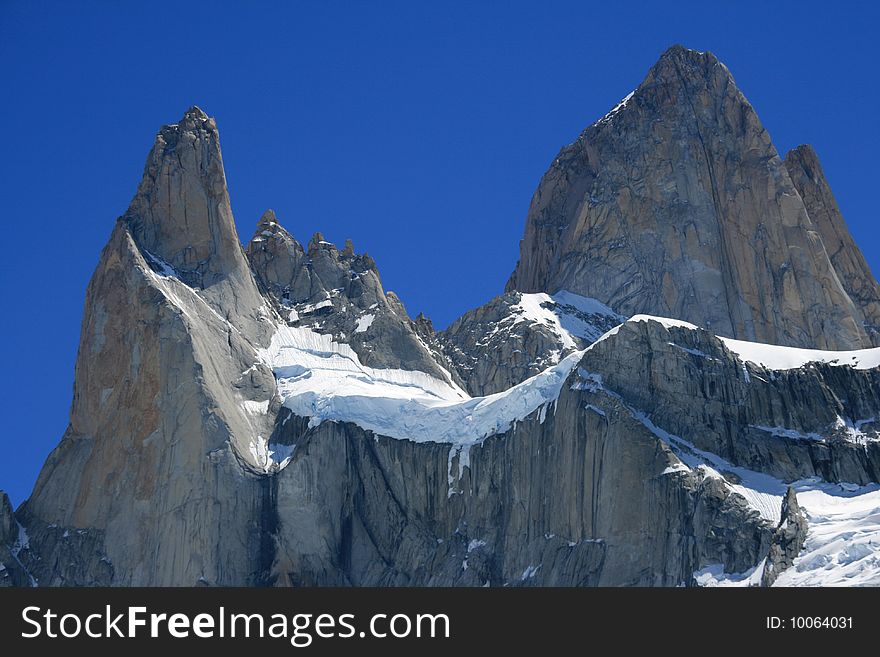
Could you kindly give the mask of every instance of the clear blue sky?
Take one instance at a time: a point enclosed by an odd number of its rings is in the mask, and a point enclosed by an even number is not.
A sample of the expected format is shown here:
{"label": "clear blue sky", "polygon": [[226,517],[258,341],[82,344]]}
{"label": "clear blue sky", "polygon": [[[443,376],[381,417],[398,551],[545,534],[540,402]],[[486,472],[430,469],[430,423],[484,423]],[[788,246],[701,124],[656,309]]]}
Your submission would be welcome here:
{"label": "clear blue sky", "polygon": [[348,238],[376,259],[386,287],[398,292],[412,315],[424,310],[439,327],[499,293],[514,265],[530,196],[557,151],[634,88],[664,49],[674,43],[718,54],[758,111],[781,153],[805,141],[815,145],[851,228],[875,271],[880,271],[876,204],[880,49],[877,31],[880,15],[871,3],[823,2],[399,2],[0,2],[0,125],[3,129],[0,186],[4,254],[0,264],[2,299],[3,423],[0,484],[18,504],[27,496],[43,462],[67,424],[84,291],[111,228],[132,197],[158,126],[175,121],[194,103],[218,120],[233,208],[242,238],[248,239],[261,212],[272,206],[288,229],[302,241],[318,230],[337,244]]}

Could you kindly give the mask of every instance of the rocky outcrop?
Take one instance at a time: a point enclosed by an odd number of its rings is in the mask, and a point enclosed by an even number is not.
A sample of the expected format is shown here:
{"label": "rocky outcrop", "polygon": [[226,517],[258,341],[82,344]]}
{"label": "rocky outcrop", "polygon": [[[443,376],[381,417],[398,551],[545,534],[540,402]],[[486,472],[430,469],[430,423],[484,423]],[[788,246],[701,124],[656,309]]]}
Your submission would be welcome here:
{"label": "rocky outcrop", "polygon": [[547,325],[534,323],[520,316],[515,310],[521,294],[512,292],[496,298],[456,320],[441,336],[444,349],[463,378],[468,392],[473,395],[485,395],[503,391],[557,363],[562,352],[559,336]]}
{"label": "rocky outcrop", "polygon": [[761,586],[772,586],[780,574],[793,565],[794,560],[800,552],[804,544],[808,530],[807,521],[799,505],[793,488],[789,487],[782,502],[781,519],[771,539],[771,546],[762,571]]}
{"label": "rocky outcrop", "polygon": [[356,254],[350,239],[341,251],[319,233],[315,234],[304,249],[280,224],[272,210],[263,215],[247,248],[247,254],[258,282],[272,300],[282,317],[292,326],[307,327],[332,336],[337,342],[349,344],[365,366],[423,371],[438,378],[460,384],[460,380],[446,357],[434,343],[433,326],[423,320],[420,326],[411,320],[403,304],[393,292],[384,292],[376,263],[368,254]]}
{"label": "rocky outcrop", "polygon": [[14,514],[13,508],[7,495],[4,491],[0,491],[0,545],[12,545],[18,538],[18,526]]}
{"label": "rocky outcrop", "polygon": [[855,369],[847,364],[815,363],[807,367],[779,371],[741,360],[717,337],[701,329],[671,326],[650,319],[626,322],[616,334],[591,347],[580,367],[600,378],[601,386],[664,430],[732,463],[788,481],[817,476],[827,481],[866,484],[880,481],[880,369]]}
{"label": "rocky outcrop", "polygon": [[737,87],[728,69],[712,55],[674,46],[664,54],[633,93],[559,152],[532,199],[517,265],[507,285],[507,291],[552,292],[562,289],[601,300],[623,315],[642,313],[683,319],[722,335],[760,342],[818,348],[849,349],[872,346],[861,313],[832,264],[818,228],[755,111]]}
{"label": "rocky outcrop", "polygon": [[11,503],[5,492],[0,491],[0,587],[19,586],[28,586],[30,582],[27,574],[19,559],[22,545],[19,525],[15,517]]}
{"label": "rocky outcrop", "polygon": [[880,345],[880,287],[872,273],[862,253],[850,234],[814,149],[808,145],[801,145],[787,154],[785,160],[787,170],[825,246],[840,281],[862,315],[861,319],[868,335],[875,345]]}
{"label": "rocky outcrop", "polygon": [[463,380],[470,395],[481,396],[504,391],[555,364],[574,350],[583,349],[607,331],[618,325],[624,318],[590,300],[563,293],[553,297],[543,294],[525,295],[519,292],[509,292],[465,314],[439,335],[440,345]]}

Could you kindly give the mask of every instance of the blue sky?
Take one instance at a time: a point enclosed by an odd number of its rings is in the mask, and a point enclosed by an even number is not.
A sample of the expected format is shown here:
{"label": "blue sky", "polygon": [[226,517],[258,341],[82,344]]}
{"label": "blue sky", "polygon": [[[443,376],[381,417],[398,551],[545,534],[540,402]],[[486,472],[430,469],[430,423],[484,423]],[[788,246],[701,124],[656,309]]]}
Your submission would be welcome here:
{"label": "blue sky", "polygon": [[782,153],[805,141],[815,145],[849,225],[876,273],[880,270],[876,205],[880,46],[875,34],[880,12],[873,3],[761,2],[552,2],[159,2],[0,2],[0,124],[3,130],[0,188],[4,253],[0,263],[0,284],[5,312],[0,347],[5,376],[0,377],[4,410],[0,483],[16,504],[27,497],[42,463],[67,426],[84,290],[115,220],[129,205],[158,126],[175,121],[194,103],[218,120],[233,208],[241,237],[248,240],[262,211],[272,206],[285,226],[302,241],[318,230],[339,244],[347,238],[376,258],[385,286],[399,294],[412,315],[424,310],[440,327],[499,293],[514,265],[530,197],[557,151],[634,88],[664,49],[674,43],[714,52],[728,65]]}

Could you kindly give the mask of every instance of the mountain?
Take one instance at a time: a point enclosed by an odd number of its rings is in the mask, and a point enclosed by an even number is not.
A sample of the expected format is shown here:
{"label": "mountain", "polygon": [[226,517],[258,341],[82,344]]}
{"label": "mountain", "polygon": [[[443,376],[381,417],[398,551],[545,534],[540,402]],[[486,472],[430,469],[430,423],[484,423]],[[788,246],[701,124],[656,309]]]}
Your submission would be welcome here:
{"label": "mountain", "polygon": [[[792,167],[780,158],[760,120],[725,67],[712,55],[675,46],[666,51],[636,90],[559,153],[533,196],[518,263],[507,285],[507,290],[553,293],[561,289],[597,299],[625,315],[644,313],[683,319],[726,337],[794,346],[846,350],[880,345],[876,331],[876,288],[852,280],[875,282],[855,248],[823,179],[809,185],[819,188],[801,196],[806,175],[790,174]],[[852,255],[832,259],[837,243],[846,243]],[[832,244],[823,242],[830,232],[836,237]]]}
{"label": "mountain", "polygon": [[438,333],[422,314],[412,320],[398,296],[384,289],[376,262],[349,242],[341,250],[318,234],[301,244],[268,209],[243,248],[231,213],[216,123],[196,107],[158,133],[134,200],[115,226],[87,289],[69,427],[43,467],[31,497],[17,510],[0,494],[0,586],[298,586],[773,585],[880,584],[880,529],[872,512],[880,503],[880,350],[876,347],[880,290],[845,225],[812,148],[800,147],[782,160],[728,72],[712,55],[674,47],[661,57],[639,89],[562,151],[542,181],[530,208],[520,260],[505,292]]}

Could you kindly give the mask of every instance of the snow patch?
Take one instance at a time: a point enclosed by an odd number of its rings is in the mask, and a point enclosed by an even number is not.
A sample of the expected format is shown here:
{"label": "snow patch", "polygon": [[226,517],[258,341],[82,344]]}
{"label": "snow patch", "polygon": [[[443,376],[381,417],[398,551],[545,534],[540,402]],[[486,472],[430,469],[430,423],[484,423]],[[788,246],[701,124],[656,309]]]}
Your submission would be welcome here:
{"label": "snow patch", "polygon": [[690,471],[690,468],[682,462],[678,462],[666,467],[661,473],[661,475],[666,475],[675,473],[680,472],[686,472]]}
{"label": "snow patch", "polygon": [[668,342],[669,345],[687,353],[701,358],[712,359],[705,352],[695,349],[682,346],[672,342]]}
{"label": "snow patch", "polygon": [[521,576],[521,581],[525,581],[532,578],[536,575],[541,566],[540,564],[536,566],[530,565],[526,567]]}
{"label": "snow patch", "polygon": [[[456,481],[460,481],[463,475],[464,468],[470,468],[470,454],[471,444],[465,444],[463,445],[459,444],[451,447],[449,451],[447,468],[448,488],[447,498],[451,498],[455,494],[462,492],[455,489],[454,485]],[[458,461],[457,475],[453,473],[453,463],[457,455]]]}
{"label": "snow patch", "polygon": [[154,273],[165,278],[179,278],[178,272],[168,263],[159,257],[153,254],[145,249],[141,249],[149,263],[154,269]]}
{"label": "snow patch", "polygon": [[699,586],[706,587],[740,587],[759,586],[761,579],[766,559],[762,559],[759,564],[746,572],[730,574],[725,573],[723,564],[712,564],[704,568],[693,573],[696,582]]}
{"label": "snow patch", "polygon": [[821,483],[817,480],[807,480],[795,484],[799,504],[805,512],[808,523],[808,534],[803,548],[792,567],[783,572],[775,582],[775,586],[880,586],[880,486],[874,484],[862,487]]}
{"label": "snow patch", "polygon": [[869,433],[862,432],[862,427],[868,424],[873,424],[877,422],[877,418],[875,417],[854,421],[848,418],[837,416],[835,423],[835,428],[843,433],[847,441],[864,446],[869,442],[874,442],[880,440],[880,434],[876,431]]}
{"label": "snow patch", "polygon": [[13,558],[27,575],[30,587],[35,587],[39,584],[37,581],[24,566],[19,557],[21,551],[29,549],[29,537],[24,526],[16,521],[18,528],[18,536],[10,549],[10,553]]}
{"label": "snow patch", "polygon": [[628,94],[613,108],[606,114],[595,123],[598,124],[604,123],[609,121],[622,109],[623,109],[632,98],[634,96],[635,90]]}
{"label": "snow patch", "polygon": [[573,349],[577,346],[570,333],[562,327],[559,317],[550,309],[543,305],[552,303],[552,299],[549,295],[541,293],[522,294],[519,303],[513,308],[520,316],[535,325],[544,325],[549,327],[560,339],[564,348]]}
{"label": "snow patch", "polygon": [[245,400],[241,402],[241,405],[248,414],[258,416],[267,414],[269,406],[270,400],[260,401]]}
{"label": "snow patch", "polygon": [[[804,546],[792,566],[780,574],[773,586],[785,587],[806,586],[880,586],[880,486],[873,484],[866,486],[826,483],[816,477],[793,482],[799,504],[807,519],[808,531]],[[764,559],[756,567],[744,573],[726,574],[721,564],[713,564],[693,573],[697,583],[702,586],[753,586],[759,584],[764,565]]]}
{"label": "snow patch", "polygon": [[606,325],[610,321],[621,322],[625,319],[597,300],[562,290],[551,296],[545,293],[521,294],[519,302],[513,308],[516,319],[529,321],[533,325],[541,325],[550,328],[559,338],[563,349],[576,349],[578,345],[574,338],[577,337],[591,343],[603,335],[603,330],[597,327],[597,323]]}
{"label": "snow patch", "polygon": [[375,314],[367,314],[358,319],[356,323],[356,327],[353,333],[360,333],[365,332],[372,324],[375,318]]}
{"label": "snow patch", "polygon": [[308,314],[325,307],[332,307],[332,299],[325,299],[321,301],[313,304],[304,304],[300,306],[298,311],[299,315]]}
{"label": "snow patch", "polygon": [[774,436],[794,440],[801,440],[817,442],[824,442],[824,437],[815,433],[805,433],[792,429],[781,427],[772,427],[760,425],[748,425],[752,428],[769,433]]}
{"label": "snow patch", "polygon": [[482,547],[485,547],[487,544],[485,540],[477,539],[472,539],[469,543],[467,547],[467,552],[470,553]]}

